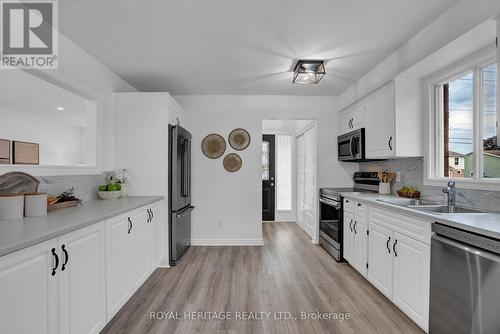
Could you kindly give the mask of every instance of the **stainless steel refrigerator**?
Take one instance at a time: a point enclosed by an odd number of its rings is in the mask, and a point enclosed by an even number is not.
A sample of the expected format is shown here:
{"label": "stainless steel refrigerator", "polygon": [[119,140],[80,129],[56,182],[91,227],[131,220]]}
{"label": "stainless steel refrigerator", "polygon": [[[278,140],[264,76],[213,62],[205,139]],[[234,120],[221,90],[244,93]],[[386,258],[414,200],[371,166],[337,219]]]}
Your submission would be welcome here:
{"label": "stainless steel refrigerator", "polygon": [[168,200],[169,206],[169,262],[171,266],[175,266],[182,256],[190,246],[191,242],[191,214],[194,208],[191,204],[191,133],[179,125],[169,125],[169,196]]}

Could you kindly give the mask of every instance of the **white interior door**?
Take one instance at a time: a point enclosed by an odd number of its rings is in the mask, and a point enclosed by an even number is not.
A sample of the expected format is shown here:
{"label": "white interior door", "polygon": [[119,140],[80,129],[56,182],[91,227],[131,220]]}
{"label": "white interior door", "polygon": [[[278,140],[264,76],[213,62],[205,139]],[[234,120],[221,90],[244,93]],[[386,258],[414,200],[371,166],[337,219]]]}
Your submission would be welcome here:
{"label": "white interior door", "polygon": [[310,235],[313,240],[317,241],[317,220],[316,216],[317,206],[317,194],[316,171],[316,132],[315,127],[310,128],[298,137],[298,202],[297,219],[300,227]]}
{"label": "white interior door", "polygon": [[297,172],[297,223],[303,230],[304,228],[304,201],[305,177],[304,173],[305,161],[304,136],[302,135],[297,138],[297,157],[298,161]]}

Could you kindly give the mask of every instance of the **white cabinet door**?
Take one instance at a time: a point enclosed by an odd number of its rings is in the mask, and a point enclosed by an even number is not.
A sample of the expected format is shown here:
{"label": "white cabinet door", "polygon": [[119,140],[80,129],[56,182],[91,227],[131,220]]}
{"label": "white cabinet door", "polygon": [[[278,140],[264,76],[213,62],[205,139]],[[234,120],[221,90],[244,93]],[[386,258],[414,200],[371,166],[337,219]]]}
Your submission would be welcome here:
{"label": "white cabinet door", "polygon": [[51,251],[57,252],[57,241],[53,239],[8,255],[0,257],[0,333],[19,334],[31,333],[44,334],[51,334],[58,333],[57,315],[58,305],[58,270],[52,271],[55,265],[55,257]]}
{"label": "white cabinet door", "polygon": [[354,219],[352,214],[344,211],[344,215],[343,236],[343,256],[348,263],[353,263],[353,256],[354,236],[352,226],[354,223]]}
{"label": "white cabinet door", "polygon": [[430,246],[427,245],[398,233],[394,233],[395,252],[394,255],[394,283],[393,302],[414,321],[427,331],[428,327],[430,266]]}
{"label": "white cabinet door", "polygon": [[341,111],[340,115],[341,133],[347,133],[363,127],[364,123],[365,113],[365,108],[364,103],[359,103],[348,107],[342,111]]}
{"label": "white cabinet door", "polygon": [[131,225],[127,217],[122,216],[106,221],[106,237],[105,241],[106,253],[106,295],[107,317],[109,320],[116,314],[125,303],[131,295],[131,290],[133,283],[131,273],[131,256],[133,250],[131,246]]}
{"label": "white cabinet door", "polygon": [[161,264],[164,251],[163,252],[164,236],[166,235],[165,226],[166,226],[160,205],[157,205],[150,208],[152,215],[150,224],[152,228],[152,239],[153,237],[152,246],[153,247],[152,254],[152,270],[154,270]]}
{"label": "white cabinet door", "polygon": [[382,158],[396,156],[395,143],[395,122],[394,89],[394,84],[392,83],[383,87],[368,97],[366,101],[366,111],[365,116],[366,120],[365,147],[366,158]]}
{"label": "white cabinet door", "polygon": [[367,276],[367,225],[368,225],[366,220],[355,216],[353,227],[353,267],[361,274],[365,277]]}
{"label": "white cabinet door", "polygon": [[80,334],[99,333],[106,323],[105,296],[104,223],[98,223],[60,237],[58,250],[61,255],[60,272],[60,333]]}
{"label": "white cabinet door", "polygon": [[368,251],[369,257],[368,261],[369,265],[368,274],[368,280],[381,292],[390,299],[392,298],[393,286],[393,254],[392,245],[394,241],[394,237],[392,231],[375,223],[371,222],[370,223],[369,246]]}
{"label": "white cabinet door", "polygon": [[152,251],[153,249],[152,244],[153,238],[152,224],[151,226],[148,219],[147,208],[130,217],[132,222],[131,237],[132,235],[130,248],[131,252],[130,257],[131,269],[131,273],[133,284],[133,293],[143,284],[151,272],[152,264]]}

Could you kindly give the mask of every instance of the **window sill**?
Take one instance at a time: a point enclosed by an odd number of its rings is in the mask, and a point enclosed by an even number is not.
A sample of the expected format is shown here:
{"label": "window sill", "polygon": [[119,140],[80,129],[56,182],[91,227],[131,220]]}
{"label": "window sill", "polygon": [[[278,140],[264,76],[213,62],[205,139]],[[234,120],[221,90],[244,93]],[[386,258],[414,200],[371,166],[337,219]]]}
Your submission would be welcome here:
{"label": "window sill", "polygon": [[448,181],[453,180],[456,182],[456,188],[463,189],[468,189],[488,191],[500,191],[500,179],[479,179],[481,180],[473,179],[440,178],[428,179],[428,178],[424,180],[424,186],[430,186],[441,187],[445,186]]}

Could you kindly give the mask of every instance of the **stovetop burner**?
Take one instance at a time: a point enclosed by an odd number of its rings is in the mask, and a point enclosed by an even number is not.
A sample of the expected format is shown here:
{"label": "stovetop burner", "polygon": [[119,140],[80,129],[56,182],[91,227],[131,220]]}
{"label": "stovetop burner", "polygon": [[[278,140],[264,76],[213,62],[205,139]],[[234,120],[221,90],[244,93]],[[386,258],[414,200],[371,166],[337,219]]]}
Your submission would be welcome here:
{"label": "stovetop burner", "polygon": [[380,181],[378,178],[378,172],[356,172],[353,176],[354,184],[354,188],[320,188],[320,196],[326,197],[339,200],[341,196],[339,195],[343,192],[355,192],[374,193],[378,192],[378,188]]}

